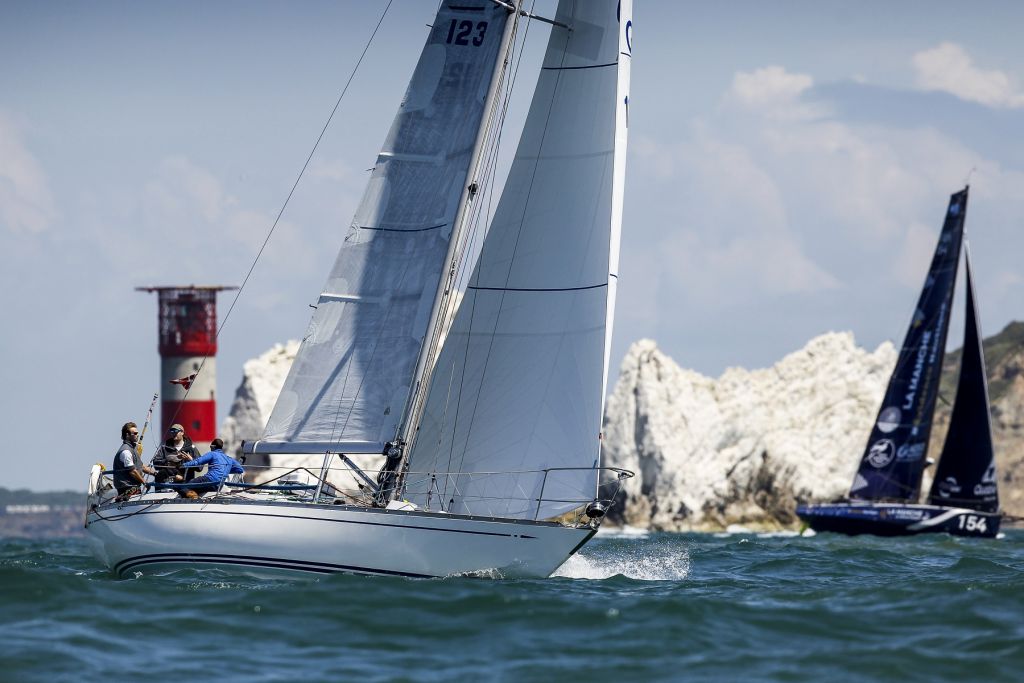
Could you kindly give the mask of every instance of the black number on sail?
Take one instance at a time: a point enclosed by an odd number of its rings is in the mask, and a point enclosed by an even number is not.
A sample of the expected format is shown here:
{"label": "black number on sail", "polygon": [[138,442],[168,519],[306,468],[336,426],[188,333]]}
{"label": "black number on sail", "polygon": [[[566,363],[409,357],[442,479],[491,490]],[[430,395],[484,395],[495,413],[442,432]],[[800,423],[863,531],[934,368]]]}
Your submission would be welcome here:
{"label": "black number on sail", "polygon": [[446,43],[463,46],[468,45],[479,46],[483,44],[485,34],[489,23],[485,21],[478,22],[474,25],[473,21],[452,19],[446,40]]}

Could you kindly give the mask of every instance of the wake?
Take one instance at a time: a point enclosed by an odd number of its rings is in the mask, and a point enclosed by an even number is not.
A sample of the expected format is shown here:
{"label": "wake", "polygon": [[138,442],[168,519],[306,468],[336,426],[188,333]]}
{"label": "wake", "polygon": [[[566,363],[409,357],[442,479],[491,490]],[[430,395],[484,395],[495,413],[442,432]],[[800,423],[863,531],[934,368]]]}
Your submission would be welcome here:
{"label": "wake", "polygon": [[579,553],[570,558],[554,572],[553,576],[565,578],[599,580],[620,576],[641,581],[678,581],[686,578],[690,570],[690,557],[687,549],[679,543],[661,543],[655,545],[645,544],[643,548],[629,547],[597,548]]}

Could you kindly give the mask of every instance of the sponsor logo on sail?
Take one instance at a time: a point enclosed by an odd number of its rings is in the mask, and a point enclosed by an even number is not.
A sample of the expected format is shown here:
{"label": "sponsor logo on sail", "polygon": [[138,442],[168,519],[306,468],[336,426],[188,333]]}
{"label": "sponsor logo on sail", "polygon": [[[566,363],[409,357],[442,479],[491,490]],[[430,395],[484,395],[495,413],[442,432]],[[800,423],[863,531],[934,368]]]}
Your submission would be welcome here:
{"label": "sponsor logo on sail", "polygon": [[902,414],[900,409],[895,406],[890,406],[882,410],[878,417],[877,424],[878,429],[884,433],[890,433],[899,427]]}
{"label": "sponsor logo on sail", "polygon": [[904,396],[903,409],[908,410],[912,409],[925,364],[928,354],[928,346],[933,332],[929,330],[922,333],[922,337],[918,347],[914,366],[909,384],[906,392]]}
{"label": "sponsor logo on sail", "polygon": [[954,216],[958,215],[960,211],[960,205],[957,203],[952,203],[949,208],[949,215]]}
{"label": "sponsor logo on sail", "polygon": [[937,488],[940,497],[944,498],[948,498],[961,492],[962,488],[957,481],[955,477],[950,476],[938,483]]}
{"label": "sponsor logo on sail", "polygon": [[973,492],[975,496],[995,496],[997,493],[997,487],[995,479],[995,463],[991,462],[982,477],[980,483],[975,485]]}
{"label": "sponsor logo on sail", "polygon": [[880,439],[871,445],[866,456],[867,462],[873,467],[880,469],[886,466],[892,462],[895,456],[895,445],[893,441],[889,439]]}
{"label": "sponsor logo on sail", "polygon": [[898,448],[896,455],[897,460],[905,462],[920,460],[924,453],[925,449],[925,442],[916,442],[914,443],[905,443]]}

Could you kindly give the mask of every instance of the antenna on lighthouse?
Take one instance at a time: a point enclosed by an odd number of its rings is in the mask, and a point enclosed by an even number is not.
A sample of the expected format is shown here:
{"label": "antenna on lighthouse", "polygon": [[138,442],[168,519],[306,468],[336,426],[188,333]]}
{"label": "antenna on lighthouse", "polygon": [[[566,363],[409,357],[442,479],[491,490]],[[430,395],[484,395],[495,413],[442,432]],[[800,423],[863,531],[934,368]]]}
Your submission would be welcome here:
{"label": "antenna on lighthouse", "polygon": [[159,353],[161,358],[161,403],[162,441],[172,423],[180,423],[197,448],[202,452],[209,449],[210,442],[217,436],[215,391],[216,387],[215,357],[217,350],[217,328],[216,295],[219,291],[239,289],[232,286],[165,286],[135,287],[136,291],[158,294]]}

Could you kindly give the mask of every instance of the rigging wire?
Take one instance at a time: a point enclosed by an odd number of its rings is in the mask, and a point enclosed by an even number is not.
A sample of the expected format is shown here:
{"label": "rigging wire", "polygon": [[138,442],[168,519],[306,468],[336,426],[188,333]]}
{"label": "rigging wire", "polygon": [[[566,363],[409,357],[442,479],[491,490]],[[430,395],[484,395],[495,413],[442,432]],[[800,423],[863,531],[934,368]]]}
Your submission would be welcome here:
{"label": "rigging wire", "polygon": [[[264,240],[216,331],[214,341],[218,340],[255,269],[300,182],[341,104],[394,0],[388,0],[384,9],[340,93],[335,104],[273,222]],[[185,394],[179,402],[170,421],[174,423],[185,399],[186,400],[195,381],[185,390]],[[210,355],[205,355],[193,376],[198,376],[203,369]]]}

